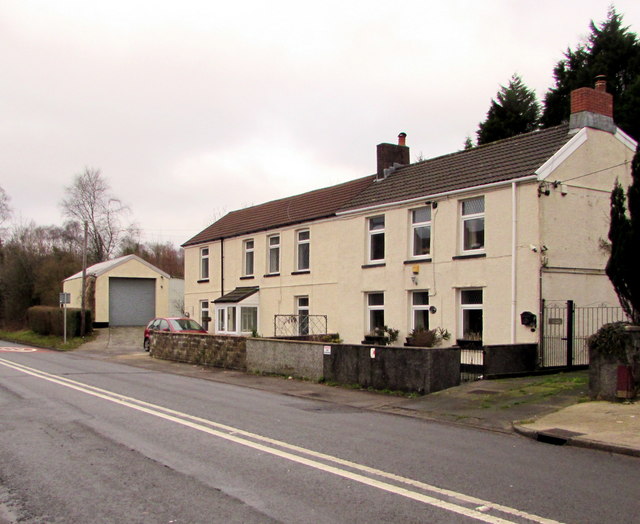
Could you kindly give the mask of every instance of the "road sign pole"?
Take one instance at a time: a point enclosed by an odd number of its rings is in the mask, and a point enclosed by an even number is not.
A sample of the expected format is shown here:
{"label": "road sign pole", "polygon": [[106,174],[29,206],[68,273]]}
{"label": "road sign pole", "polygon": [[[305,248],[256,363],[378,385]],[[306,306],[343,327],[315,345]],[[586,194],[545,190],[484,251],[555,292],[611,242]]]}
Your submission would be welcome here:
{"label": "road sign pole", "polygon": [[64,344],[66,344],[67,340],[67,315],[66,310],[67,312],[67,307],[66,302],[64,305],[63,303],[63,308],[64,314],[63,312],[64,319],[63,338]]}

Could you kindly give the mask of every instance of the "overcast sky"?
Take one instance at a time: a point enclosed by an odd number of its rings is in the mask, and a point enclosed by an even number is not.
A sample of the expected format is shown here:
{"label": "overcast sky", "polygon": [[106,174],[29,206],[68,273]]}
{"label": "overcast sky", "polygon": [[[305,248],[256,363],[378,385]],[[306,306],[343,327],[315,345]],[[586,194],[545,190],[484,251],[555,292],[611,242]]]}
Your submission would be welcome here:
{"label": "overcast sky", "polygon": [[[0,184],[10,196],[15,220],[62,225],[59,203],[74,176],[88,167],[100,169],[116,195],[129,205],[145,241],[182,243],[228,211],[375,173],[375,144],[395,141],[399,132],[406,132],[412,160],[437,156],[461,149],[467,135],[474,136],[500,86],[516,72],[541,100],[553,82],[552,69],[568,47],[573,48],[589,34],[589,21],[605,21],[610,0],[412,1],[286,0],[221,2],[214,0],[0,0]],[[620,0],[613,3],[633,32],[640,33],[640,1]]]}

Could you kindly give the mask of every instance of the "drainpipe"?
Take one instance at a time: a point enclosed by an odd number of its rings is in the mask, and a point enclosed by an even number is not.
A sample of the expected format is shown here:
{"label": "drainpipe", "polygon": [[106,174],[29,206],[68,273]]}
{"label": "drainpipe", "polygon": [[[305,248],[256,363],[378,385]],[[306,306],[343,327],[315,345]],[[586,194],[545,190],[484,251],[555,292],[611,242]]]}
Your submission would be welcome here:
{"label": "drainpipe", "polygon": [[220,296],[224,296],[224,238],[221,238],[220,253],[220,262],[221,284],[221,292]]}
{"label": "drainpipe", "polygon": [[511,265],[511,344],[515,344],[516,336],[516,288],[517,282],[516,271],[517,267],[516,263],[517,239],[517,205],[516,182],[512,182],[511,186],[512,188],[512,242]]}

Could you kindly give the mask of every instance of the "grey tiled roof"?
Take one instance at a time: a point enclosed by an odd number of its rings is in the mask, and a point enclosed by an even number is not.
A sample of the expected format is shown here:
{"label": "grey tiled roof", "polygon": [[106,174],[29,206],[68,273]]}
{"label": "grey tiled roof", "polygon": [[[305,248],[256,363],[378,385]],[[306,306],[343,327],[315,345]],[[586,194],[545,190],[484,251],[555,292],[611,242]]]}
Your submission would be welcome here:
{"label": "grey tiled roof", "polygon": [[285,226],[333,216],[337,210],[346,204],[372,182],[375,176],[371,175],[366,177],[329,187],[231,212],[226,215],[186,242],[184,246],[194,245],[221,239]]}
{"label": "grey tiled roof", "polygon": [[399,168],[382,181],[374,182],[375,175],[369,176],[341,184],[231,212],[196,235],[182,245],[189,246],[334,216],[338,212],[397,202],[526,177],[531,175],[571,139],[568,124],[520,135],[474,148],[427,160]]}
{"label": "grey tiled roof", "polygon": [[237,303],[249,297],[259,291],[259,286],[253,286],[251,287],[237,287],[232,291],[224,295],[213,301],[215,303]]}
{"label": "grey tiled roof", "polygon": [[372,184],[350,201],[341,211],[351,210],[406,200],[530,176],[574,136],[568,134],[568,125],[564,124],[559,126],[520,135],[467,150],[419,162],[396,170],[385,179]]}

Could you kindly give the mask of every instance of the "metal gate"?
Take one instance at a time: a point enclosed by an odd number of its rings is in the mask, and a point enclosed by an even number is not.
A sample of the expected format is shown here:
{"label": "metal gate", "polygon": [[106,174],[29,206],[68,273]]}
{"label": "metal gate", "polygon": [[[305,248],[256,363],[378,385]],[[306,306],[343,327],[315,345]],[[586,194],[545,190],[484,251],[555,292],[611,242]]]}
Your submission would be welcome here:
{"label": "metal gate", "polygon": [[588,366],[589,360],[587,341],[589,337],[605,324],[621,321],[628,321],[628,318],[621,307],[598,306],[594,307],[576,307],[572,300],[561,303],[548,304],[543,299],[539,352],[539,361],[540,367],[562,367],[569,368],[579,366]]}

